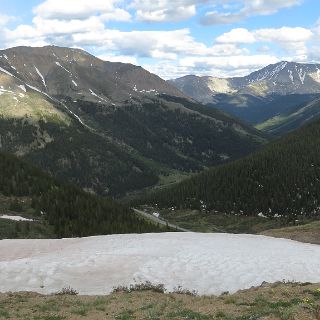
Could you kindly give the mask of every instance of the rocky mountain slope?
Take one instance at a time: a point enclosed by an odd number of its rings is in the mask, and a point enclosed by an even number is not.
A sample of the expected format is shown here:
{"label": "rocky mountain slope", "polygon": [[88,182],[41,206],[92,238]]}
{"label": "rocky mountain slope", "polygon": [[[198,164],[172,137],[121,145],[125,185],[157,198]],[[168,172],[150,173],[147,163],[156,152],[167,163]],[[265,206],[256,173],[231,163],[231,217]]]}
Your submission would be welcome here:
{"label": "rocky mountain slope", "polygon": [[284,61],[276,64],[270,65],[247,76],[241,77],[223,79],[221,78],[188,76],[169,81],[169,82],[188,95],[204,103],[208,103],[218,108],[231,113],[244,120],[255,124],[266,120],[291,107],[295,107],[302,104],[310,101],[320,94],[320,65],[314,64],[303,64]]}
{"label": "rocky mountain slope", "polygon": [[13,153],[25,158],[58,177],[69,180],[90,191],[106,195],[116,195],[153,185],[165,177],[187,173],[240,157],[254,150],[266,141],[265,136],[256,130],[214,109],[205,107],[189,98],[170,84],[140,67],[128,64],[105,62],[81,50],[50,46],[41,48],[19,47],[0,51],[0,150]]}

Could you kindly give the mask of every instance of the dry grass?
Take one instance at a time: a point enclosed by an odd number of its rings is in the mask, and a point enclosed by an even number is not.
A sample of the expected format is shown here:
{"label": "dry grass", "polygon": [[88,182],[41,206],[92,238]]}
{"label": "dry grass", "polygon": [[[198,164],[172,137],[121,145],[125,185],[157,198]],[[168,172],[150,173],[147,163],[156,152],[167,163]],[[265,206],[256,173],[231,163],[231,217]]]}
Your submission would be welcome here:
{"label": "dry grass", "polygon": [[279,229],[269,230],[262,232],[261,234],[274,237],[281,238],[286,238],[298,241],[307,243],[320,244],[320,221],[317,221],[312,223],[304,225],[292,227],[283,228]]}
{"label": "dry grass", "polygon": [[304,284],[290,284],[278,283],[273,285],[265,284],[257,288],[241,291],[233,295],[225,294],[218,297],[197,297],[180,294],[166,294],[150,291],[116,292],[107,296],[92,296],[58,295],[45,296],[34,293],[14,293],[0,294],[0,319],[60,320],[65,319],[88,319],[92,320],[109,319],[127,320],[134,319],[190,319],[203,320],[214,319],[237,320],[256,320],[260,319],[269,320],[295,320],[320,319],[320,285]]}

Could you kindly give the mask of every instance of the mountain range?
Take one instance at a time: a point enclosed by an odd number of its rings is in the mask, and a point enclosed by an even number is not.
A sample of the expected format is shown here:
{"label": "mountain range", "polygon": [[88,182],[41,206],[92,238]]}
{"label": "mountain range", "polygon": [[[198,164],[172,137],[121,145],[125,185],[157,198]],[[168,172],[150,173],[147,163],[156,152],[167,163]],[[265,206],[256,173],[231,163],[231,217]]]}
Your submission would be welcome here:
{"label": "mountain range", "polygon": [[[28,209],[38,216],[44,214],[52,236],[79,236],[109,233],[162,231],[159,227],[138,218],[127,207],[107,198],[135,199],[134,204],[156,204],[168,208],[204,209],[206,213],[282,218],[286,221],[294,221],[304,216],[313,218],[319,216],[320,176],[319,140],[320,132],[319,112],[320,102],[320,66],[285,62],[269,66],[246,77],[226,79],[189,76],[172,81],[166,81],[138,66],[103,61],[82,50],[48,46],[40,48],[18,47],[0,51],[0,196],[13,207],[27,199]],[[279,139],[273,139],[271,135],[285,135]],[[14,154],[10,156],[2,152]]]}
{"label": "mountain range", "polygon": [[[222,110],[234,115],[247,122],[258,126],[259,128],[274,134],[284,133],[299,127],[302,124],[318,117],[317,111],[311,114],[309,106],[307,114],[303,115],[305,106],[320,96],[320,65],[316,64],[305,64],[283,61],[269,66],[243,77],[228,78],[204,77],[199,77],[191,75],[168,81],[189,96],[201,102]],[[296,119],[295,126],[292,121],[292,117]],[[299,121],[295,115],[299,111]],[[288,118],[289,124],[284,124]]]}
{"label": "mountain range", "polygon": [[192,172],[199,171],[207,167],[224,163],[248,154],[268,141],[268,136],[236,119],[214,108],[207,107],[187,96],[169,83],[140,67],[129,64],[107,62],[99,59],[82,50],[50,46],[40,48],[18,47],[0,51],[0,151],[13,153],[41,168],[55,177],[73,182],[85,190],[102,195],[116,196],[158,184],[165,184]]}

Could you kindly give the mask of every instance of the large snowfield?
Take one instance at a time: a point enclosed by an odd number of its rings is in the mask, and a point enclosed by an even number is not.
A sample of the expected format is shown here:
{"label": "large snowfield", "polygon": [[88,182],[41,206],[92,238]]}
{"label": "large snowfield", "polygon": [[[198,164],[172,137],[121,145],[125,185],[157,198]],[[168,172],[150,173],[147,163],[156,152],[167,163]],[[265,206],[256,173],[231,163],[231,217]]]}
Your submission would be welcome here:
{"label": "large snowfield", "polygon": [[148,281],[164,284],[168,291],[180,285],[184,288],[197,290],[199,294],[219,294],[226,291],[232,292],[259,285],[264,281],[273,282],[285,280],[305,282],[320,282],[320,246],[301,243],[289,240],[250,235],[183,233],[161,233],[163,234],[116,235],[85,238],[53,240],[0,240],[0,292],[15,291],[34,291],[42,293],[56,292],[69,285],[83,294],[105,294],[110,292],[113,287]]}

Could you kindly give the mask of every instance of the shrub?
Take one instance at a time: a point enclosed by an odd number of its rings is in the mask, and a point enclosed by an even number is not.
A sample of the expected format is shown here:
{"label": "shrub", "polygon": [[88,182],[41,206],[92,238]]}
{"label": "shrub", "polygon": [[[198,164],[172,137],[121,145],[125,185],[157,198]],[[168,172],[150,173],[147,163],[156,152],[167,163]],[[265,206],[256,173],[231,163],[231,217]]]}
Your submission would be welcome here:
{"label": "shrub", "polygon": [[149,281],[144,282],[146,283],[131,284],[128,288],[128,286],[121,286],[115,287],[113,288],[113,292],[125,292],[129,293],[135,291],[151,291],[160,293],[164,293],[166,291],[164,285],[162,284],[153,284]]}
{"label": "shrub", "polygon": [[62,288],[59,292],[55,293],[55,295],[78,295],[78,291],[70,287],[66,287]]}
{"label": "shrub", "polygon": [[195,290],[192,290],[186,289],[181,286],[180,286],[173,288],[173,293],[186,295],[193,296],[197,296],[198,294],[199,293]]}

